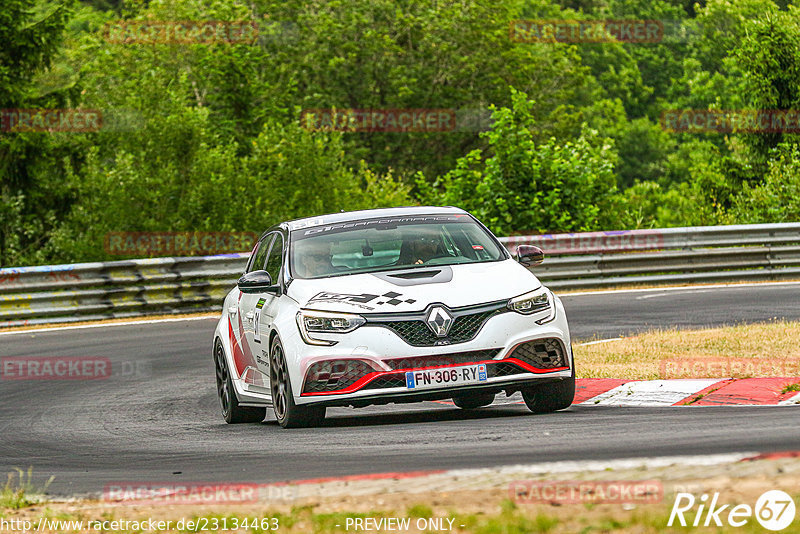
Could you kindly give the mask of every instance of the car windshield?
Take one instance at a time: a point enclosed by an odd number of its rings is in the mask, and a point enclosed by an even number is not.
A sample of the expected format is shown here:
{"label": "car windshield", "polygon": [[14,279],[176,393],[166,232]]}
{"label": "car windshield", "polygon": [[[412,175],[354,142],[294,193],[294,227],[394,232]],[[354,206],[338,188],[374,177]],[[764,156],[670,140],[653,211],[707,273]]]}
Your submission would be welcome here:
{"label": "car windshield", "polygon": [[332,224],[291,231],[291,251],[290,266],[293,277],[307,279],[437,265],[449,265],[497,261],[506,258],[501,248],[486,230],[467,215],[432,215],[426,216],[392,217]]}

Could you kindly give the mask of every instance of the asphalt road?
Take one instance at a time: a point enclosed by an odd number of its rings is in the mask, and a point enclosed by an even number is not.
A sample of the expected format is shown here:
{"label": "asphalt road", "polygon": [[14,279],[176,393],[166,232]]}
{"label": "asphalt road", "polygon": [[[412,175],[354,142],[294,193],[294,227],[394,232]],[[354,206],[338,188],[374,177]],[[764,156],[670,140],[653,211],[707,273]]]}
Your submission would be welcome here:
{"label": "asphalt road", "polygon": [[[104,381],[0,381],[0,474],[32,465],[38,482],[55,475],[50,494],[99,493],[109,482],[268,482],[365,473],[474,467],[567,460],[797,449],[800,442],[800,412],[787,407],[628,408],[577,406],[556,414],[531,415],[523,405],[495,406],[472,413],[435,403],[350,409],[330,409],[324,428],[284,431],[271,419],[256,425],[226,425],[218,412],[210,353],[214,319],[171,322],[7,335],[0,335],[0,356],[101,356],[111,360],[112,377]],[[571,295],[563,297],[575,339],[607,338],[655,327],[700,327],[783,318],[800,319],[800,284]]]}
{"label": "asphalt road", "polygon": [[795,320],[800,319],[800,283],[780,284],[734,285],[722,287],[672,288],[666,289],[566,295],[562,296],[567,312],[573,338],[579,340],[611,338],[656,328],[700,328],[783,319]]}

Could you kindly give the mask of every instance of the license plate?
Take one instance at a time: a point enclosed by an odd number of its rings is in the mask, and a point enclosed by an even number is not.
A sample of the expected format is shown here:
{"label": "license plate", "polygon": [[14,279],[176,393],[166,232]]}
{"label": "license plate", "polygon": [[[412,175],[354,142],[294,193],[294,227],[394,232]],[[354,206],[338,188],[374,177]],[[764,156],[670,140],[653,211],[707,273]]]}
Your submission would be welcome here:
{"label": "license plate", "polygon": [[474,365],[415,371],[405,372],[407,389],[418,389],[479,383],[487,381],[487,373],[485,364]]}

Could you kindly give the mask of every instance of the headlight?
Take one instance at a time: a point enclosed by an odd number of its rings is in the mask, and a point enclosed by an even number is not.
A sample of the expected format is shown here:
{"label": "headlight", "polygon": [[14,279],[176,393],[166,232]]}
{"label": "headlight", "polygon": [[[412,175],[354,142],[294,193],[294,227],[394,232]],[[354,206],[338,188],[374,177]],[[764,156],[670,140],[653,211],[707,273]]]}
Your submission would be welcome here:
{"label": "headlight", "polygon": [[508,308],[511,310],[521,314],[528,315],[548,312],[547,315],[542,319],[536,321],[540,324],[550,321],[554,318],[555,311],[552,293],[543,286],[538,289],[511,299],[508,302]]}
{"label": "headlight", "polygon": [[313,333],[346,333],[354,330],[366,322],[364,318],[358,315],[341,313],[333,313],[317,311],[299,311],[296,316],[297,324],[304,341],[309,344],[316,345],[334,345],[336,341],[318,339],[313,337]]}

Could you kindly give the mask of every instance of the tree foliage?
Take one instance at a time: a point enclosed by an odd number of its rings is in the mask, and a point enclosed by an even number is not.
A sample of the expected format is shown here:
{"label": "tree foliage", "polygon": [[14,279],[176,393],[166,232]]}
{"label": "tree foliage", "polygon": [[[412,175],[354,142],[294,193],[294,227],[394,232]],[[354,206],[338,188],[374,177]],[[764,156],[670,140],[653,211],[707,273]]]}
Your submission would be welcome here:
{"label": "tree foliage", "polygon": [[541,143],[536,143],[531,132],[534,128],[533,103],[526,94],[512,89],[512,107],[494,108],[492,130],[484,135],[488,145],[486,150],[476,150],[459,159],[456,167],[426,192],[430,201],[463,206],[481,219],[495,232],[505,234],[522,231],[535,233],[565,231],[585,231],[609,224],[606,211],[615,190],[614,153],[608,140],[600,138],[596,132],[586,129],[575,141],[559,142],[555,137]]}
{"label": "tree foliage", "polygon": [[37,262],[45,259],[39,250],[47,240],[49,232],[58,225],[68,210],[71,198],[70,189],[66,177],[71,167],[80,163],[82,142],[63,135],[50,135],[32,132],[15,133],[11,131],[10,113],[16,110],[43,107],[57,108],[76,103],[76,90],[72,86],[43,88],[37,81],[37,75],[50,67],[58,53],[64,29],[70,13],[71,3],[38,6],[33,0],[5,0],[0,13],[0,107],[2,111],[2,126],[0,130],[0,266],[19,261]]}
{"label": "tree foliage", "polygon": [[[770,0],[712,0],[696,3],[680,0],[375,0],[371,2],[248,0],[130,0],[5,0],[0,18],[0,108],[101,109],[104,128],[91,132],[0,131],[0,266],[106,259],[102,238],[111,231],[260,231],[277,221],[338,210],[421,203],[458,205],[472,211],[500,234],[796,220],[797,133],[672,132],[660,124],[666,110],[799,109],[800,105],[800,13],[795,6]],[[299,123],[303,109],[453,109],[459,121],[453,132],[313,132]],[[665,25],[659,42],[520,42],[509,37],[509,23],[516,19],[659,20]],[[184,20],[253,22],[260,32],[255,43],[119,43],[108,38],[108,24]]]}

